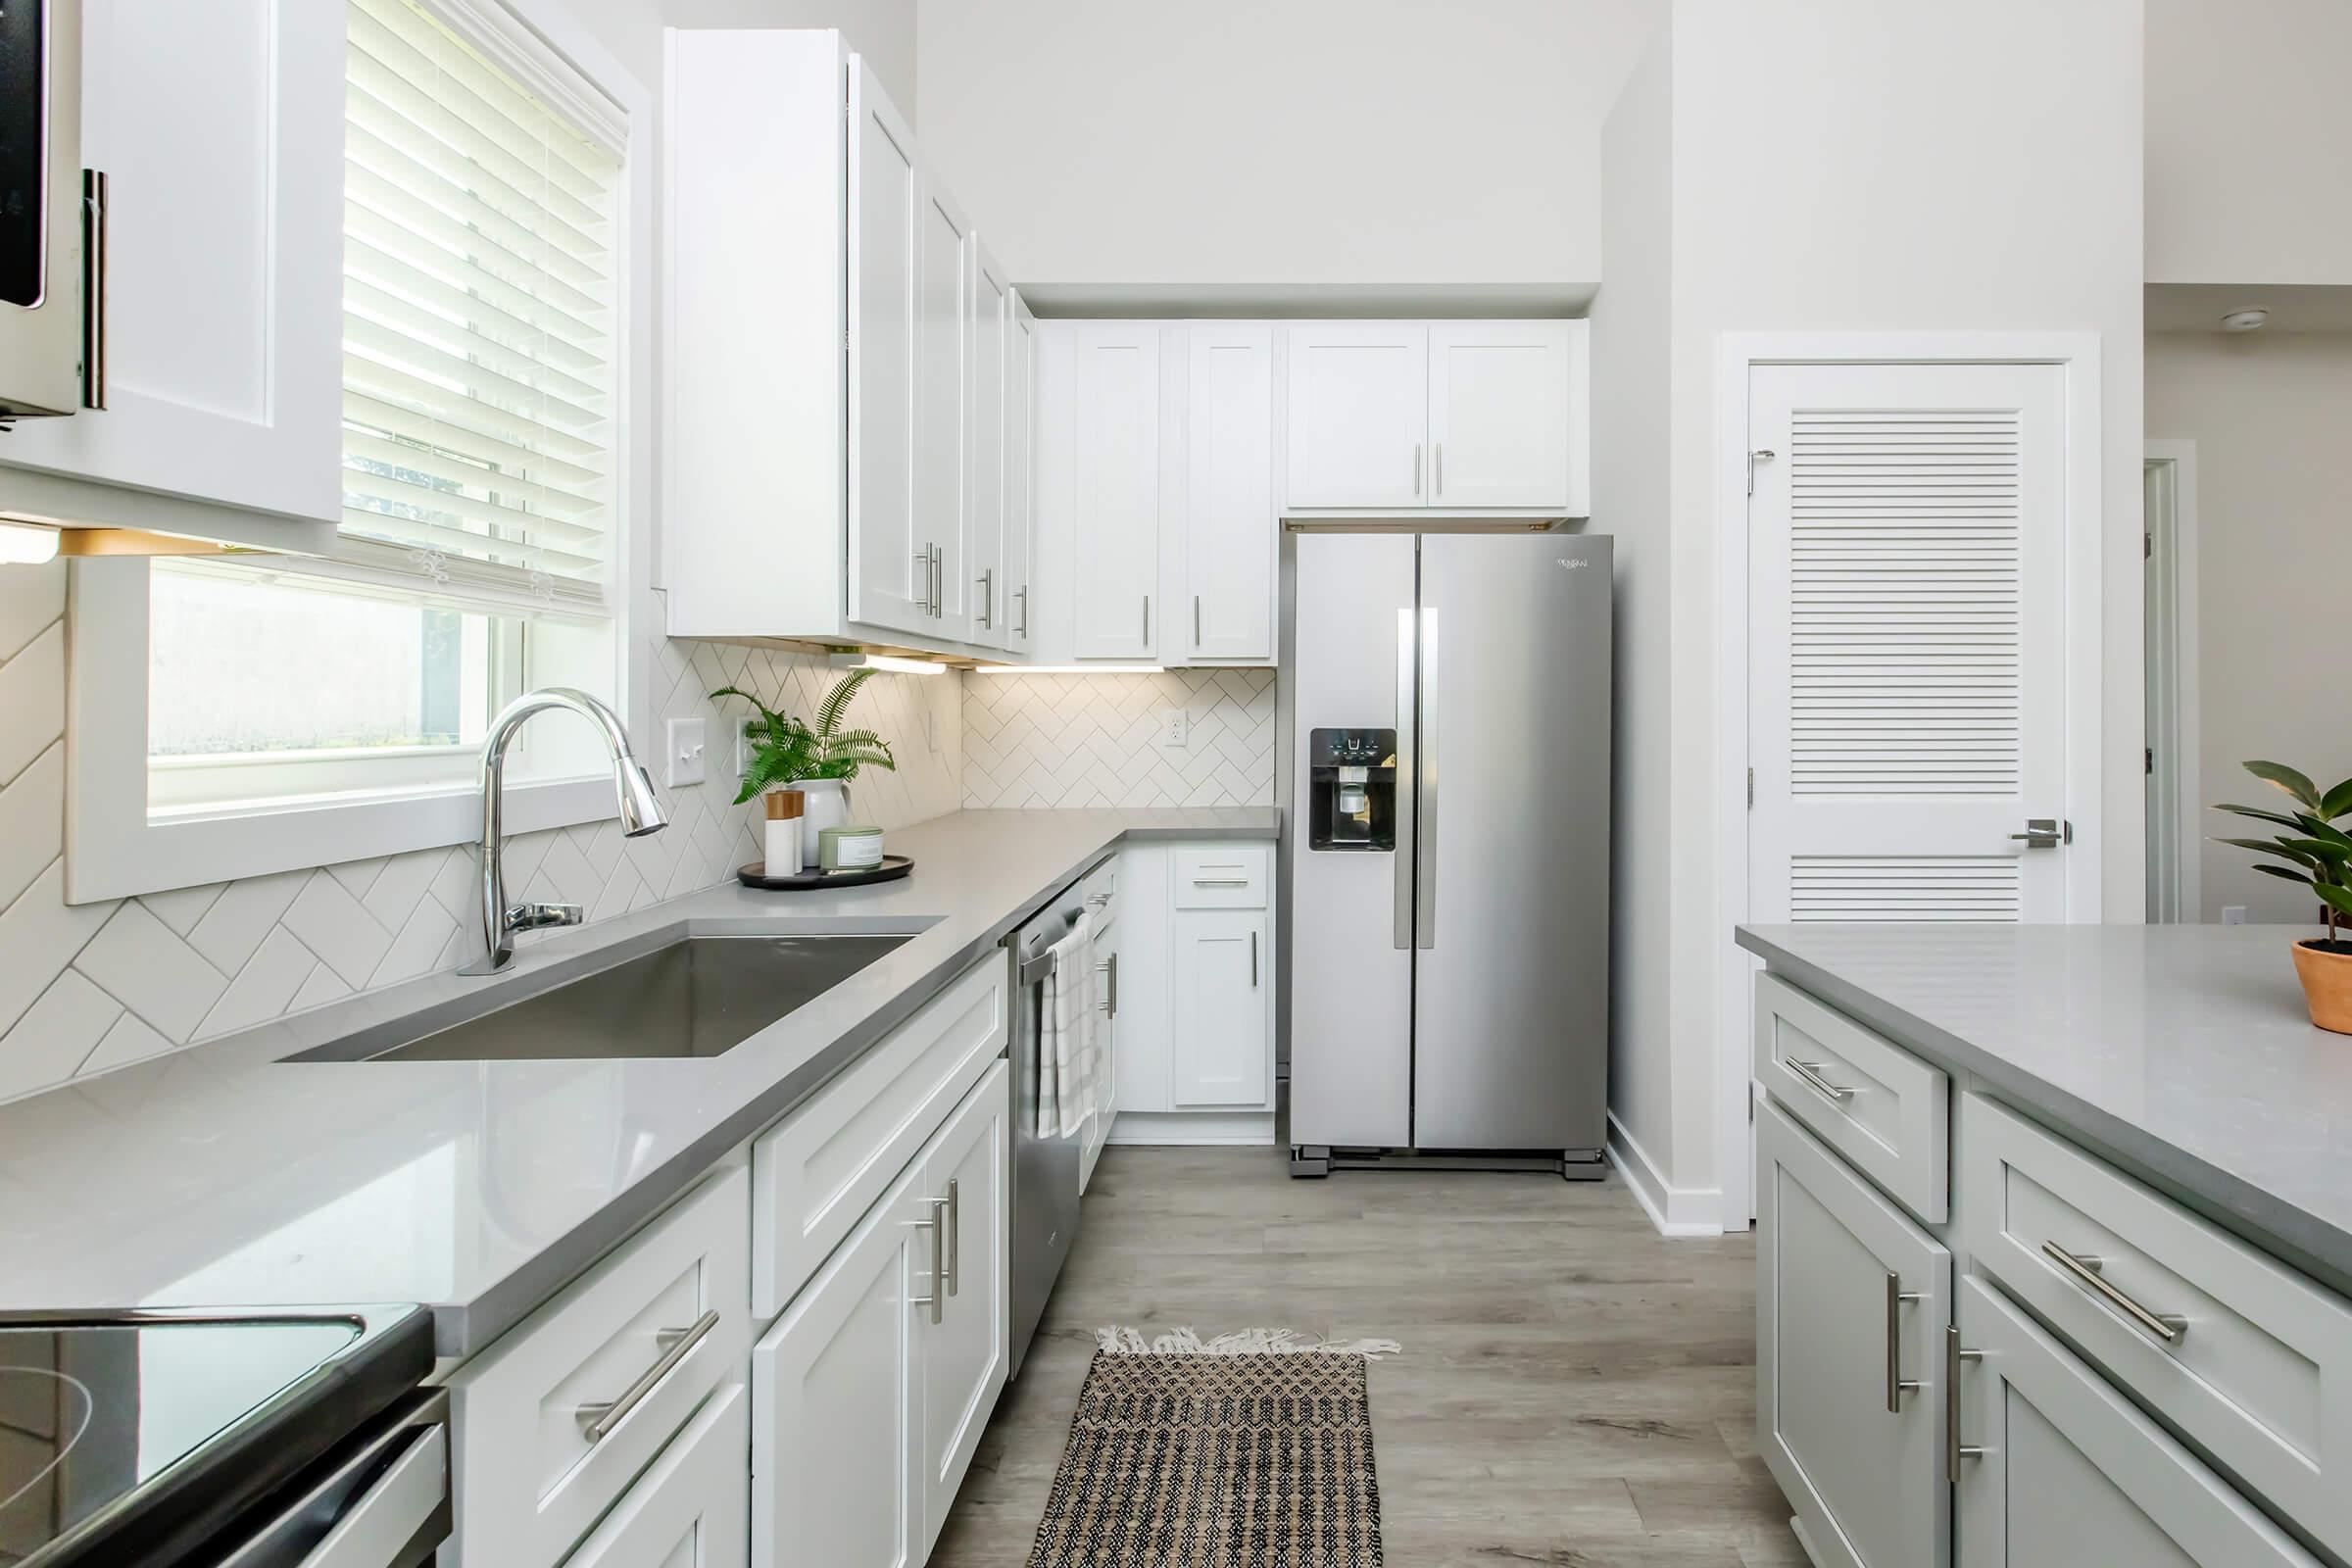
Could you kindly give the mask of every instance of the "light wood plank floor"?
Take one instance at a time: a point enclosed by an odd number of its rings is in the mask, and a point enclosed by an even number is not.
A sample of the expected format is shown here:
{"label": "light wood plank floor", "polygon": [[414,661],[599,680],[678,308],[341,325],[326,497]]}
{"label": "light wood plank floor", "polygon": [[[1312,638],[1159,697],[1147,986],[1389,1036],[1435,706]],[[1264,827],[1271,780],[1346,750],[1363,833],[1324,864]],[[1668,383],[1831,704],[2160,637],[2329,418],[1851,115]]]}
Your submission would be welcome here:
{"label": "light wood plank floor", "polygon": [[1619,1182],[1573,1184],[1536,1175],[1343,1173],[1324,1181],[1291,1181],[1280,1150],[1108,1149],[1086,1198],[1081,1236],[1020,1378],[1002,1400],[932,1560],[933,1568],[1020,1568],[1034,1536],[1099,1326],[1288,1327],[1324,1336],[1395,1338],[1405,1353],[1372,1366],[1369,1385],[1390,1568],[1793,1568],[1805,1561],[1787,1526],[1788,1508],[1754,1452],[1751,1239],[1662,1241]]}

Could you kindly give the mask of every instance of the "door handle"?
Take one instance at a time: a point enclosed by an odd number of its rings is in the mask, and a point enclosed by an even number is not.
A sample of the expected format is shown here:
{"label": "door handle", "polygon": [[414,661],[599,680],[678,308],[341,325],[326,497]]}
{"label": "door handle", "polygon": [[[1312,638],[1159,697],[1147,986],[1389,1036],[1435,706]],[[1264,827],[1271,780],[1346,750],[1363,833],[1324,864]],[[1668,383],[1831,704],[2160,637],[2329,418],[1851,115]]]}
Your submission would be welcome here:
{"label": "door handle", "polygon": [[935,619],[944,617],[944,548],[935,543],[930,546],[932,568],[932,613]]}
{"label": "door handle", "polygon": [[943,1319],[944,1287],[946,1268],[945,1241],[947,1198],[928,1200],[931,1215],[928,1219],[904,1222],[907,1227],[929,1231],[931,1244],[931,1289],[928,1295],[908,1298],[909,1304],[927,1307],[930,1324],[937,1326]]}
{"label": "door handle", "polygon": [[1921,1390],[1926,1385],[1916,1380],[1903,1380],[1900,1375],[1900,1308],[1905,1303],[1925,1299],[1923,1293],[1908,1293],[1901,1290],[1899,1275],[1889,1270],[1886,1275],[1886,1405],[1888,1413],[1900,1413],[1902,1393]]}
{"label": "door handle", "polygon": [[928,615],[932,611],[931,578],[931,562],[930,547],[926,545],[912,554],[919,573],[919,586],[912,595],[915,606]]}
{"label": "door handle", "polygon": [[1118,955],[1114,952],[1105,961],[1096,966],[1096,971],[1105,977],[1105,996],[1100,1008],[1106,1016],[1115,1018],[1118,1010]]}
{"label": "door handle", "polygon": [[1432,493],[1434,497],[1442,497],[1444,485],[1443,472],[1443,441],[1433,443],[1433,470]]}
{"label": "door handle", "polygon": [[1984,1352],[1961,1348],[1959,1327],[1952,1325],[1946,1327],[1944,1335],[1945,1476],[1948,1484],[1956,1486],[1960,1483],[1960,1466],[1963,1459],[1983,1457],[1984,1450],[1981,1446],[1964,1445],[1961,1441],[1961,1368],[1963,1362],[1982,1360]]}
{"label": "door handle", "polygon": [[952,1298],[957,1295],[960,1271],[959,1182],[952,1177],[948,1184],[946,1203],[947,1234],[946,1249],[946,1281],[947,1295]]}
{"label": "door handle", "polygon": [[1418,757],[1420,772],[1416,809],[1415,942],[1420,949],[1432,950],[1436,947],[1440,810],[1439,705],[1433,701],[1439,669],[1439,612],[1427,604],[1422,608],[1418,682]]}
{"label": "door handle", "polygon": [[2071,821],[2046,818],[2031,818],[2026,823],[2027,832],[2010,834],[2011,841],[2023,841],[2028,849],[2036,850],[2059,847],[2063,843],[2071,843],[2072,836]]}
{"label": "door handle", "polygon": [[982,593],[982,601],[978,623],[981,627],[993,629],[994,619],[993,608],[994,604],[993,581],[994,567],[982,571],[976,582]]}
{"label": "door handle", "polygon": [[1194,644],[1197,652],[1201,642],[1201,596],[1196,595],[1194,601]]}
{"label": "door handle", "polygon": [[582,1405],[575,1411],[588,1444],[595,1445],[611,1434],[719,1323],[721,1315],[714,1309],[705,1312],[686,1330],[663,1330],[658,1336],[658,1342],[665,1345],[660,1356],[615,1400]]}
{"label": "door handle", "polygon": [[1852,1087],[1836,1085],[1825,1077],[1820,1063],[1799,1060],[1792,1058],[1783,1058],[1789,1070],[1810,1088],[1842,1107],[1843,1102],[1854,1098],[1856,1091]]}
{"label": "door handle", "polygon": [[1143,596],[1142,616],[1142,645],[1148,651],[1151,644],[1151,596],[1147,594]]}
{"label": "door handle", "polygon": [[1405,851],[1414,843],[1415,812],[1413,780],[1415,767],[1413,724],[1415,665],[1415,611],[1407,606],[1396,610],[1396,715],[1397,742],[1395,812],[1397,850],[1393,855],[1394,905],[1393,945],[1396,950],[1410,950],[1413,945],[1413,857]]}
{"label": "door handle", "polygon": [[1259,933],[1253,929],[1250,934],[1250,984],[1253,989],[1258,988],[1260,981]]}
{"label": "door handle", "polygon": [[1423,443],[1416,443],[1413,452],[1413,494],[1418,498],[1422,493]]}
{"label": "door handle", "polygon": [[1019,617],[1013,634],[1024,639],[1029,635],[1028,620],[1028,608],[1029,590],[1024,586],[1014,592],[1013,597],[1019,606]]}

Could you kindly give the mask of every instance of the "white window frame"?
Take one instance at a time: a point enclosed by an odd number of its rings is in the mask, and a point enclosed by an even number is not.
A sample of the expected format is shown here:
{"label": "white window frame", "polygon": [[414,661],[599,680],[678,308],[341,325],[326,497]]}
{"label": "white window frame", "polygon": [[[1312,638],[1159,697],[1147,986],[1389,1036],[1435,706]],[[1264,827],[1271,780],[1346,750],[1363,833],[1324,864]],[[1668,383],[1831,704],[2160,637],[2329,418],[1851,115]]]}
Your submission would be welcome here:
{"label": "white window frame", "polygon": [[[475,841],[481,830],[478,792],[472,782],[428,790],[285,804],[159,821],[150,819],[148,797],[149,564],[139,559],[90,559],[72,564],[67,719],[66,896],[68,904],[89,903]],[[612,631],[613,696],[640,756],[651,756],[651,649],[643,645],[636,597],[649,578],[655,404],[653,393],[654,100],[649,86],[608,52],[560,0],[419,0],[487,57],[577,120],[611,132],[625,157],[616,233],[613,510],[606,597]],[[617,814],[612,779],[601,769],[593,776],[509,784],[504,823],[511,834],[604,820]],[[346,26],[345,7],[331,7],[334,26]],[[338,574],[332,563],[320,563],[324,582]]]}

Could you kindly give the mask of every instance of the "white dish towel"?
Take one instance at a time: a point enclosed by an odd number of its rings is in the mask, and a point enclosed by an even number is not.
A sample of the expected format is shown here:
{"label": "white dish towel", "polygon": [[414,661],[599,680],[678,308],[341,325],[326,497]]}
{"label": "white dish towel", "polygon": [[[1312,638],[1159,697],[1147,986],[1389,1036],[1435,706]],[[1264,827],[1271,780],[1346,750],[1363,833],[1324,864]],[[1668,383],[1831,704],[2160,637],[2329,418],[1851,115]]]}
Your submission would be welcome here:
{"label": "white dish towel", "polygon": [[1046,980],[1041,1021],[1038,1124],[1043,1137],[1076,1136],[1093,1108],[1095,1091],[1093,914],[1089,910],[1078,915],[1069,932],[1051,949],[1055,964]]}

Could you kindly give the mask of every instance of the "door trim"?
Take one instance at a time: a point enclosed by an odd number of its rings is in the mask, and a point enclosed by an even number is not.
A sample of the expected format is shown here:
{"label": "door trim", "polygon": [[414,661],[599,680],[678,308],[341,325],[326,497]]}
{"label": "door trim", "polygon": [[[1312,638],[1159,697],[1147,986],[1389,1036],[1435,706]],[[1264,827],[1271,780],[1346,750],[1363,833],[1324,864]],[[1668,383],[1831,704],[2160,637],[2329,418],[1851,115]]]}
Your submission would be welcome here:
{"label": "door trim", "polygon": [[2152,754],[2148,824],[2148,921],[2198,923],[2201,918],[2200,741],[2198,670],[2196,446],[2193,441],[2149,439],[2145,444],[2144,476],[2161,476],[2169,506],[2147,516],[2147,697],[2151,720],[2147,742]]}
{"label": "door trim", "polygon": [[2065,368],[2065,627],[2066,817],[2076,831],[2066,869],[2067,920],[2094,924],[2102,918],[2101,857],[2102,695],[2100,662],[2104,544],[2100,336],[2095,332],[1727,332],[1718,337],[1715,410],[1715,534],[1719,545],[1715,622],[1718,629],[1712,721],[1720,766],[1712,791],[1716,804],[1715,1005],[1717,1170],[1724,1229],[1747,1229],[1754,1219],[1756,1191],[1747,1011],[1752,976],[1761,963],[1732,942],[1732,929],[1748,918],[1748,511],[1749,381],[1758,367],[1797,365],[2008,364],[2056,365]]}

